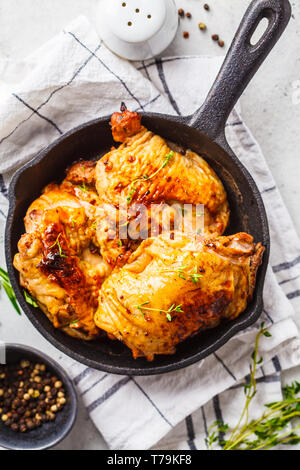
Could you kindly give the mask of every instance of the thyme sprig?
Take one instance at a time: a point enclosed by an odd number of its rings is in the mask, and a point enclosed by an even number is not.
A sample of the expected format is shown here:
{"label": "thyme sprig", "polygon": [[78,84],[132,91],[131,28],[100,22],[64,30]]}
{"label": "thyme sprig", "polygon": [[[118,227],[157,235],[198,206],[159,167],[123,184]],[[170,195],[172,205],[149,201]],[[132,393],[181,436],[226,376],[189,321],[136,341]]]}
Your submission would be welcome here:
{"label": "thyme sprig", "polygon": [[61,233],[59,233],[56,240],[53,245],[52,245],[49,247],[50,249],[56,247],[54,246],[58,246],[59,253],[60,257],[62,257],[67,258],[67,257],[63,252],[59,239],[61,235]]}
{"label": "thyme sprig", "polygon": [[143,175],[133,180],[129,187],[129,194],[127,198],[127,203],[129,204],[132,200],[133,196],[137,190],[137,186],[136,183],[140,182],[147,181],[153,178],[167,165],[174,155],[173,151],[170,152],[170,153],[166,155],[161,166],[153,174],[149,176],[147,175]]}
{"label": "thyme sprig", "polygon": [[25,289],[24,291],[24,295],[25,299],[28,304],[33,306],[33,307],[37,308],[39,307],[35,299],[30,295],[32,294],[29,294]]}
{"label": "thyme sprig", "polygon": [[[230,430],[228,424],[218,421],[212,424],[209,429],[206,441],[207,449],[212,450],[219,440],[219,432],[224,433],[225,437],[223,441],[219,443],[223,450],[267,450],[279,445],[296,444],[300,443],[300,436],[296,431],[300,429],[300,425],[293,425],[293,420],[300,416],[300,382],[295,382],[283,388],[283,400],[265,405],[266,409],[259,419],[249,421],[249,407],[257,391],[257,387],[255,375],[258,365],[262,363],[263,359],[258,356],[258,350],[259,342],[262,336],[269,337],[271,336],[262,322],[256,338],[254,351],[252,355],[252,363],[250,367],[250,379],[249,383],[244,385],[244,390],[246,398],[244,407],[239,420],[234,428]],[[287,428],[291,423],[291,429]],[[227,439],[226,434],[230,436]]]}
{"label": "thyme sprig", "polygon": [[86,192],[87,190],[87,188],[85,182],[83,182],[82,185],[78,185],[78,187],[82,190]]}
{"label": "thyme sprig", "polygon": [[198,274],[198,270],[197,266],[194,266],[192,273],[186,272],[187,267],[188,269],[188,264],[184,266],[174,269],[164,269],[159,271],[159,272],[170,273],[175,273],[182,279],[186,281],[192,281],[196,285],[203,276],[202,274]]}
{"label": "thyme sprig", "polygon": [[170,322],[174,319],[173,318],[171,314],[174,312],[184,313],[184,312],[181,307],[182,307],[182,304],[176,306],[176,304],[172,304],[169,308],[168,310],[146,307],[150,302],[151,301],[147,301],[143,303],[135,306],[137,308],[144,314],[143,310],[154,311],[160,312],[161,313],[165,313],[166,315],[167,320]]}
{"label": "thyme sprig", "polygon": [[21,311],[18,305],[17,300],[10,281],[8,274],[4,269],[0,267],[0,282],[10,301],[16,311],[19,315],[21,315]]}

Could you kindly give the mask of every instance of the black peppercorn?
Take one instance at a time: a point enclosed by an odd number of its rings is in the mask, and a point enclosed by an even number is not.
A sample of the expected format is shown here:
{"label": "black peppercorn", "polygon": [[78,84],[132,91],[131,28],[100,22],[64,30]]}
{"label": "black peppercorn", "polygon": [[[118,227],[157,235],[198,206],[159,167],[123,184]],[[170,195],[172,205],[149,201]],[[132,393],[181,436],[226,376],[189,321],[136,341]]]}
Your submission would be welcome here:
{"label": "black peppercorn", "polygon": [[40,426],[45,422],[54,420],[58,411],[66,404],[65,391],[62,381],[47,370],[45,364],[33,364],[26,360],[22,360],[20,364],[15,364],[4,366],[0,366],[0,418],[2,422],[16,432],[25,432]]}

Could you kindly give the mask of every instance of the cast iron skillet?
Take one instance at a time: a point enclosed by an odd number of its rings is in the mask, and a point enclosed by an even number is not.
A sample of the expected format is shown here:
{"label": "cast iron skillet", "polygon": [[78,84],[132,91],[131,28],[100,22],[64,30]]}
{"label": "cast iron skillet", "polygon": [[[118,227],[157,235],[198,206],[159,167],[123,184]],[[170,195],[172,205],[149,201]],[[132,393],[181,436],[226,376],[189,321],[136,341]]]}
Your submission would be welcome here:
{"label": "cast iron skillet", "polygon": [[[176,354],[169,356],[159,356],[151,363],[142,358],[134,360],[129,350],[118,341],[105,340],[101,339],[93,342],[86,342],[72,338],[55,329],[43,313],[27,304],[24,299],[23,290],[19,285],[19,276],[13,267],[13,258],[17,250],[17,242],[24,231],[23,218],[30,203],[39,196],[43,187],[64,173],[65,168],[73,162],[83,157],[89,159],[98,158],[107,152],[113,144],[109,122],[109,117],[100,118],[82,125],[66,134],[51,145],[16,174],[11,184],[9,192],[10,207],[6,230],[6,258],[10,279],[20,305],[36,328],[54,345],[68,355],[90,367],[117,374],[149,375],[163,373],[185,367],[202,359],[222,346],[233,336],[250,325],[258,319],[263,309],[262,292],[269,254],[270,243],[267,219],[263,203],[253,179],[234,154],[227,143],[224,131],[225,123],[231,110],[250,80],[279,38],[289,21],[291,10],[288,0],[255,0],[250,5],[243,19],[218,76],[203,106],[192,116],[183,118],[149,113],[143,114],[143,124],[147,127],[163,137],[201,154],[215,170],[223,182],[227,191],[231,212],[231,220],[227,233],[245,231],[253,235],[256,242],[261,241],[266,248],[262,266],[259,270],[254,297],[244,313],[230,323],[224,323],[214,329],[201,333],[179,345]],[[268,18],[269,24],[264,34],[256,45],[251,45],[250,40],[259,22],[264,17]]]}

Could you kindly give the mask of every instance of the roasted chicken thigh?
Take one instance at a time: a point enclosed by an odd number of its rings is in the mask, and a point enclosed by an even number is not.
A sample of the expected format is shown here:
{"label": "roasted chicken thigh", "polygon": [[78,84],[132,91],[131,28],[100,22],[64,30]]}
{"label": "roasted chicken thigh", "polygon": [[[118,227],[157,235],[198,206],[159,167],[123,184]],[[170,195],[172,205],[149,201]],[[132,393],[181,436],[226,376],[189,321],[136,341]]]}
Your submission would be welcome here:
{"label": "roasted chicken thigh", "polygon": [[246,307],[252,295],[255,284],[256,272],[261,262],[264,249],[260,244],[255,245],[251,236],[243,232],[232,236],[191,240],[180,236],[175,240],[161,236],[143,241],[123,268],[115,270],[102,285],[99,296],[99,305],[95,317],[96,325],[124,343],[132,350],[134,357],[144,356],[151,361],[156,354],[173,354],[178,343],[200,331],[217,326],[222,319],[230,320],[238,316]]}
{"label": "roasted chicken thigh", "polygon": [[[222,234],[227,226],[229,218],[229,208],[226,193],[222,183],[216,174],[203,158],[189,150],[181,154],[173,148],[161,137],[141,126],[139,114],[126,111],[122,113],[116,113],[112,116],[111,123],[114,140],[122,143],[119,147],[113,149],[98,161],[96,169],[96,186],[100,202],[105,206],[109,205],[118,209],[122,207],[129,206],[134,203],[149,207],[149,220],[150,218],[150,206],[157,204],[171,205],[175,203],[182,205],[187,204],[204,205],[204,227],[206,233]],[[121,264],[128,258],[128,250],[132,253],[132,247],[125,244],[118,249],[116,245],[116,240],[111,241],[108,235],[109,211],[104,210],[98,220],[98,238],[104,257],[111,258],[113,262],[118,263],[118,255],[121,255]]]}
{"label": "roasted chicken thigh", "polygon": [[[55,327],[60,328],[70,335],[84,339],[94,339],[100,332],[94,322],[93,317],[98,304],[98,292],[104,279],[111,270],[103,260],[93,242],[96,232],[95,217],[95,211],[98,204],[98,199],[89,172],[91,166],[90,162],[80,162],[72,167],[68,172],[66,178],[61,185],[50,184],[44,190],[43,194],[30,205],[24,221],[26,232],[21,238],[18,245],[19,253],[15,254],[14,265],[20,273],[20,282],[37,301],[39,305],[53,323]],[[88,175],[86,180],[83,174]]]}
{"label": "roasted chicken thigh", "polygon": [[[32,296],[30,303],[40,307],[55,327],[74,337],[87,340],[98,339],[101,334],[120,340],[131,349],[134,357],[145,357],[149,360],[160,354],[174,354],[177,344],[200,331],[217,326],[221,321],[233,319],[246,309],[254,290],[257,270],[261,262],[264,250],[260,243],[255,244],[252,237],[245,233],[227,236],[222,236],[228,224],[230,212],[225,190],[219,178],[203,158],[190,150],[184,151],[141,125],[141,116],[122,107],[122,111],[113,115],[111,120],[112,134],[119,147],[113,148],[98,161],[78,161],[67,170],[65,179],[59,184],[50,183],[29,207],[24,220],[26,233],[20,238],[13,264],[20,274],[20,283]],[[191,217],[181,233],[176,223],[176,216],[185,213],[187,204],[192,206]],[[203,230],[199,231],[196,222],[203,216]],[[165,230],[165,218],[171,223]],[[136,237],[133,226],[138,228]]]}

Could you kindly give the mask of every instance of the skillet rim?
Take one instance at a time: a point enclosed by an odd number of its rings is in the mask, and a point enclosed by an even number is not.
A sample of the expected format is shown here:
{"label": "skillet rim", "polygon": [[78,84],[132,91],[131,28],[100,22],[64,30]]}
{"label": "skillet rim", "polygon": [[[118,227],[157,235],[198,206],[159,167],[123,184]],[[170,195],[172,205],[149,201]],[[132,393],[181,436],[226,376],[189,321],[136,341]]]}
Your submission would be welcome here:
{"label": "skillet rim", "polygon": [[194,130],[221,148],[239,169],[247,180],[257,204],[261,220],[261,230],[265,238],[261,242],[265,248],[262,264],[259,268],[259,279],[256,283],[255,290],[255,301],[246,318],[234,324],[224,323],[224,332],[210,345],[186,358],[176,361],[176,353],[170,356],[170,363],[146,368],[111,365],[103,364],[98,361],[84,357],[57,339],[41,325],[22,295],[22,289],[19,284],[13,264],[13,256],[11,248],[11,237],[13,229],[13,220],[16,207],[16,189],[20,177],[27,169],[35,166],[47,156],[49,152],[67,138],[90,126],[105,122],[109,123],[111,116],[100,117],[81,124],[62,135],[43,150],[39,154],[16,171],[10,184],[8,193],[9,209],[5,231],[5,254],[8,273],[10,280],[20,306],[33,325],[44,338],[65,354],[85,365],[102,371],[119,375],[128,375],[147,376],[167,373],[184,368],[201,361],[224,345],[239,332],[244,330],[258,320],[263,310],[263,290],[270,252],[270,236],[267,215],[262,198],[257,186],[249,172],[236,156],[227,142],[224,132],[217,139],[212,139],[199,129],[189,125],[191,116],[184,117],[180,116],[165,115],[161,113],[149,113],[143,112],[141,117],[161,119],[175,122]]}

